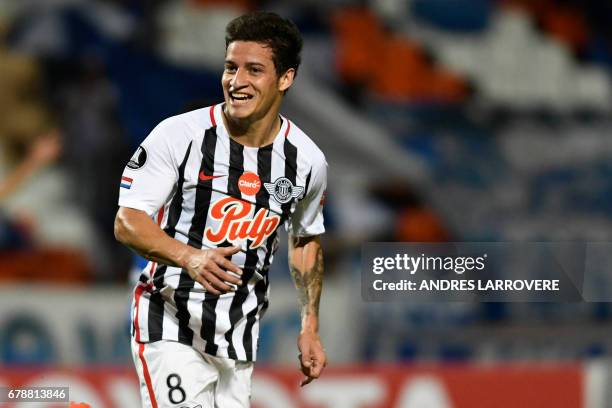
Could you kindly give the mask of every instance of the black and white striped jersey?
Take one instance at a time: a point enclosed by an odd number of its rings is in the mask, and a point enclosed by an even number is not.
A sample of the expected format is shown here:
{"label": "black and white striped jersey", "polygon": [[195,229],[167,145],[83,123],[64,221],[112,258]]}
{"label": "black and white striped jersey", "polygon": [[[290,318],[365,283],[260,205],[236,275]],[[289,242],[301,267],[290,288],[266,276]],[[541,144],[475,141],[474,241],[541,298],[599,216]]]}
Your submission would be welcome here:
{"label": "black and white striped jersey", "polygon": [[317,235],[324,232],[322,209],[326,186],[327,165],[323,153],[298,127],[282,116],[281,129],[272,144],[258,148],[244,146],[230,138],[222,120],[222,104],[171,117],[161,122],[143,142],[125,168],[121,181],[119,205],[144,211],[156,220],[168,235],[195,248],[208,248],[237,245],[243,249],[230,259],[243,270],[243,285],[235,291],[218,296],[208,293],[181,268],[148,262],[135,289],[132,315],[134,336],[138,342],[151,342],[163,339],[182,342],[208,354],[239,360],[254,361],[256,357],[259,323],[268,305],[269,285],[268,271],[278,244],[277,230],[282,223],[293,236]]}

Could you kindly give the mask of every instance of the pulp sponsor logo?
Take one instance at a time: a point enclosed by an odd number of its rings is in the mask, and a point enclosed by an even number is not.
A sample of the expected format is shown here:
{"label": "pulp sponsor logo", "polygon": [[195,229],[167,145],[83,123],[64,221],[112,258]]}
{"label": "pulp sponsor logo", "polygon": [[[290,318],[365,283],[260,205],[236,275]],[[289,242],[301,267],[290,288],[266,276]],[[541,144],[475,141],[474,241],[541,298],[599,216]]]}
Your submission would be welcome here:
{"label": "pulp sponsor logo", "polygon": [[238,179],[238,185],[239,189],[243,194],[251,196],[256,194],[261,188],[261,182],[259,178],[255,173],[250,172],[246,172]]}
{"label": "pulp sponsor logo", "polygon": [[216,201],[212,206],[210,210],[210,216],[214,219],[221,222],[216,230],[212,226],[205,229],[205,237],[212,243],[218,244],[225,241],[233,242],[247,239],[251,241],[250,249],[256,248],[262,245],[265,241],[276,229],[279,225],[280,221],[280,216],[271,213],[267,208],[261,208],[254,214],[250,216],[254,205],[248,202],[232,197],[226,197]]}

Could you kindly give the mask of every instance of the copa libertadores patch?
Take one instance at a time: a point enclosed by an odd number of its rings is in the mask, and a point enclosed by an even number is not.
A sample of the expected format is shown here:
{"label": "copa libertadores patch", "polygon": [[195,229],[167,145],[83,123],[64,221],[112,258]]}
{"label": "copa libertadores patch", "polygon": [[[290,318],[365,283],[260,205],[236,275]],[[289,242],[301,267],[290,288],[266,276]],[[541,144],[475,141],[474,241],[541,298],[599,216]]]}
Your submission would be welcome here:
{"label": "copa libertadores patch", "polygon": [[140,145],[134,154],[129,161],[127,165],[130,169],[134,169],[134,170],[142,168],[146,162],[147,158],[147,153],[144,147],[141,146]]}

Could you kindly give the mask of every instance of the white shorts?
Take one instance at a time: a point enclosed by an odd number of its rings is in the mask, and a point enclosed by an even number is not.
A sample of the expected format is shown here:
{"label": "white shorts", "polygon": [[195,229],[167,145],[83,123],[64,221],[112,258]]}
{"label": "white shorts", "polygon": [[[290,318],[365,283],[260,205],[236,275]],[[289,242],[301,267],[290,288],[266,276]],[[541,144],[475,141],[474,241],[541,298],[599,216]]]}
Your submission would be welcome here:
{"label": "white shorts", "polygon": [[132,338],[132,354],[139,380],[143,408],[250,408],[251,382],[253,363],[212,356],[198,352],[191,347],[177,342],[163,340],[151,343],[138,343]]}

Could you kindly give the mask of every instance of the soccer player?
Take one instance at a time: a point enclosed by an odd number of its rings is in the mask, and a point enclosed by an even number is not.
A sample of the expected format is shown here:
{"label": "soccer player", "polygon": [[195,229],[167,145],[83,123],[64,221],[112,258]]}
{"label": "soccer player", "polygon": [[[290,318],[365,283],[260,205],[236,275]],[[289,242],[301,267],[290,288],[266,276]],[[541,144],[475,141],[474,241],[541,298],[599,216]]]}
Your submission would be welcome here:
{"label": "soccer player", "polygon": [[129,161],[122,176],[115,232],[117,239],[149,260],[135,289],[133,304],[133,354],[145,407],[186,407],[221,408],[249,407],[252,368],[256,357],[260,320],[268,306],[269,284],[268,270],[278,243],[278,229],[283,223],[288,231],[290,268],[301,304],[302,326],[298,339],[299,357],[304,385],[319,377],[326,363],[326,356],[318,332],[318,312],[323,276],[323,256],[319,237],[324,231],[322,209],[326,186],[327,165],[323,153],[293,122],[279,114],[282,99],[294,81],[300,63],[301,35],[293,23],[272,13],[256,12],[232,20],[226,28],[226,57],[221,82],[224,94],[224,103],[172,117],[161,122],[148,136]]}

